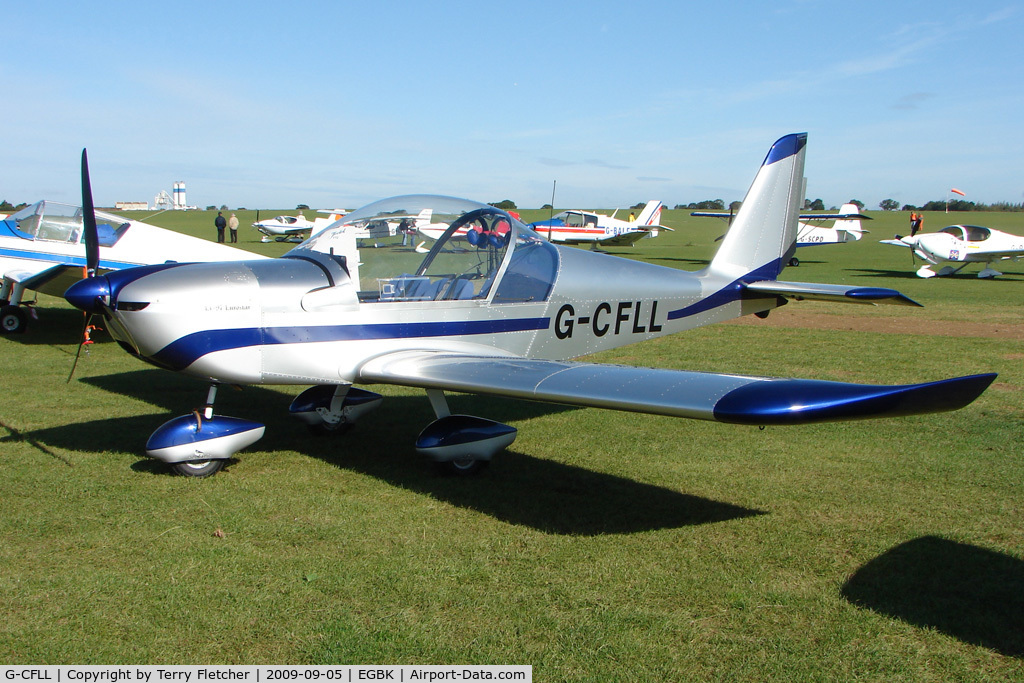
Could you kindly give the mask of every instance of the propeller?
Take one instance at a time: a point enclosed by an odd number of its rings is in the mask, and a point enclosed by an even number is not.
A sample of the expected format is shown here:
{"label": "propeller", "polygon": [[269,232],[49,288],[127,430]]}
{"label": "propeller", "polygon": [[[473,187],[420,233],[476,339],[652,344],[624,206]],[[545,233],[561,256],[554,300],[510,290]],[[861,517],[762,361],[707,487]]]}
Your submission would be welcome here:
{"label": "propeller", "polygon": [[[87,150],[83,148],[81,166],[83,229],[83,239],[86,255],[86,265],[84,271],[84,279],[90,279],[95,277],[99,262],[99,254],[98,233],[88,165]],[[98,328],[91,323],[94,314],[83,311],[84,320],[82,332],[71,371],[66,382],[70,383],[78,363],[83,347],[93,343],[90,337],[90,333]]]}
{"label": "propeller", "polygon": [[97,226],[88,165],[87,150],[83,148],[81,165],[82,187],[83,236],[86,252],[86,278],[94,277],[99,261],[99,250]]}

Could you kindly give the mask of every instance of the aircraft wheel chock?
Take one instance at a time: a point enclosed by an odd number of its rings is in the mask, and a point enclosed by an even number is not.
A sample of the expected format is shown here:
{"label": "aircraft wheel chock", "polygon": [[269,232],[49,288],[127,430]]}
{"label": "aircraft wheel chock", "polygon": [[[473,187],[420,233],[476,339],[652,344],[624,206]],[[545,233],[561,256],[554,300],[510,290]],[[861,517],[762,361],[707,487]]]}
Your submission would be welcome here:
{"label": "aircraft wheel chock", "polygon": [[27,326],[27,317],[24,311],[19,306],[5,305],[0,311],[0,333],[5,334],[10,334],[23,333]]}
{"label": "aircraft wheel chock", "polygon": [[193,461],[174,463],[171,468],[179,475],[195,478],[203,478],[211,476],[221,470],[225,463],[224,459],[212,459],[214,460]]}

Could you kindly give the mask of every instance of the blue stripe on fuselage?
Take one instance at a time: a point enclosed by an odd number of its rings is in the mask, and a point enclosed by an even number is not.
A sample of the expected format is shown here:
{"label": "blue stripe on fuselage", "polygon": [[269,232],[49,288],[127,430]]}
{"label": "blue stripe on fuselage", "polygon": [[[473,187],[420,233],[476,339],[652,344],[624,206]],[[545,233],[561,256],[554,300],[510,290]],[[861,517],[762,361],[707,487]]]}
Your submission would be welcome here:
{"label": "blue stripe on fuselage", "polygon": [[[77,257],[60,254],[7,248],[0,248],[0,257],[7,257],[72,266],[86,267],[86,257]],[[107,270],[118,270],[133,267],[141,264],[107,260],[101,260],[98,265],[99,268]]]}
{"label": "blue stripe on fuselage", "polygon": [[551,318],[545,317],[502,320],[460,321],[446,321],[411,323],[389,323],[361,325],[255,328],[209,330],[192,333],[173,342],[153,356],[152,362],[173,370],[182,370],[206,354],[221,351],[261,345],[385,339],[403,339],[477,335],[549,329]]}
{"label": "blue stripe on fuselage", "polygon": [[689,306],[667,312],[667,320],[675,320],[699,314],[736,301],[743,297],[744,283],[776,279],[781,270],[782,264],[782,258],[756,269],[728,284],[712,294]]}

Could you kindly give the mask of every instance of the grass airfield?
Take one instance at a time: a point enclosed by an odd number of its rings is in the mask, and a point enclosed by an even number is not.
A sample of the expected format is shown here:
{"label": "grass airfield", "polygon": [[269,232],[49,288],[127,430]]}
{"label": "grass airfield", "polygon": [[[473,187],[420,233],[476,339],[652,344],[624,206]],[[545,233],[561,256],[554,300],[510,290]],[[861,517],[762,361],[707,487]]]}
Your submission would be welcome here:
{"label": "grass airfield", "polygon": [[[520,428],[518,440],[482,476],[467,480],[439,477],[411,448],[416,435],[434,416],[420,390],[376,386],[389,400],[345,436],[315,439],[286,414],[297,387],[221,390],[217,412],[265,422],[268,434],[208,481],[177,477],[140,454],[153,428],[203,403],[205,384],[149,367],[126,355],[102,332],[68,384],[82,316],[59,299],[40,297],[38,319],[24,335],[0,338],[6,364],[0,413],[0,608],[0,661],[7,663],[256,663],[533,664],[536,680],[831,680],[980,681],[1024,679],[1024,263],[1002,263],[1003,278],[981,282],[972,266],[953,278],[918,279],[908,251],[876,243],[907,232],[908,214],[874,212],[863,242],[798,250],[801,266],[785,269],[781,279],[894,287],[926,308],[791,303],[761,321],[717,325],[600,354],[599,361],[688,369],[899,384],[995,370],[1000,378],[979,400],[960,412],[888,420],[760,429],[659,417],[469,396],[452,396],[452,409],[496,419]],[[615,254],[695,271],[710,259],[725,223],[668,210],[662,221],[677,230]],[[1024,214],[925,214],[926,232],[962,220],[1024,235]],[[214,237],[213,212],[163,213],[149,222],[207,238]],[[240,212],[240,247],[270,255],[282,255],[291,245],[259,243],[251,212]],[[525,220],[546,218],[548,211],[523,211]]]}

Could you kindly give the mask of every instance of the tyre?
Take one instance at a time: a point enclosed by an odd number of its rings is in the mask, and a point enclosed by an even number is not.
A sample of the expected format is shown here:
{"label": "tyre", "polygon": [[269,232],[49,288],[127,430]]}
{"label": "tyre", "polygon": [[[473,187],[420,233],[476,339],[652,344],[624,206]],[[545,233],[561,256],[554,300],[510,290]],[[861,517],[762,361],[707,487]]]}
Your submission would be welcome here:
{"label": "tyre", "polygon": [[471,458],[462,458],[462,459],[440,462],[436,463],[439,472],[444,475],[461,477],[472,476],[480,473],[490,464],[490,460],[483,460]]}
{"label": "tyre", "polygon": [[12,334],[23,333],[27,326],[27,316],[20,306],[5,305],[0,311],[0,333],[5,334]]}
{"label": "tyre", "polygon": [[187,462],[175,463],[172,466],[173,471],[180,475],[195,478],[203,478],[211,476],[221,470],[225,463],[221,458],[214,460],[192,461]]}

